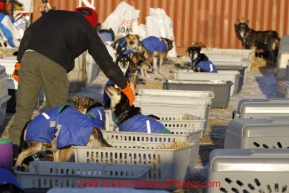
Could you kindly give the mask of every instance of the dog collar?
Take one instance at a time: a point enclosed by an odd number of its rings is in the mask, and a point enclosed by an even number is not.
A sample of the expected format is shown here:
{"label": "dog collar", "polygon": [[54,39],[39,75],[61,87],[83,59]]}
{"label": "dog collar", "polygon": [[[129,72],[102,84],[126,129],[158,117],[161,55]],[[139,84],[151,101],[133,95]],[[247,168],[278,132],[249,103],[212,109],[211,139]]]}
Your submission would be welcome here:
{"label": "dog collar", "polygon": [[193,62],[192,60],[192,65],[193,67],[197,65],[196,64],[199,62],[200,58],[200,54]]}
{"label": "dog collar", "polygon": [[246,42],[246,38],[247,38],[246,34],[244,34],[243,41]]}
{"label": "dog collar", "polygon": [[119,124],[122,119],[123,119],[124,115],[128,113],[130,111],[127,110],[123,112],[120,116],[115,119],[115,123],[118,124]]}

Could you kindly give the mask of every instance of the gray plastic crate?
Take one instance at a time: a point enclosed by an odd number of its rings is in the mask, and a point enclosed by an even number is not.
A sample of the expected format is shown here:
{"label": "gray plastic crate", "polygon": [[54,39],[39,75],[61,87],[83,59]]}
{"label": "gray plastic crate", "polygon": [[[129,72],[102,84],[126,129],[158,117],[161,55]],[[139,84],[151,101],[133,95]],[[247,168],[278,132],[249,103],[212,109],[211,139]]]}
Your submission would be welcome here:
{"label": "gray plastic crate", "polygon": [[208,127],[207,126],[207,122],[209,115],[211,104],[200,100],[199,101],[188,98],[182,98],[182,100],[169,99],[165,98],[144,96],[136,96],[135,100],[134,105],[141,108],[142,114],[147,115],[153,114],[159,117],[161,121],[164,120],[191,120],[204,119],[206,120],[204,128]]}
{"label": "gray plastic crate", "polygon": [[[194,115],[201,118],[206,120],[204,128],[208,127],[207,126],[207,122],[212,101],[214,97],[214,92],[210,91],[183,91],[181,92],[177,90],[171,90],[149,89],[140,89],[136,97],[135,101],[135,105],[141,107],[143,114],[154,114],[160,117],[164,117],[164,115],[174,115],[177,119],[184,115]],[[180,101],[175,99],[180,97],[183,99]],[[192,105],[187,106],[191,103]]]}
{"label": "gray plastic crate", "polygon": [[289,99],[279,98],[270,98],[268,99],[241,99],[238,103],[238,109],[233,111],[232,116],[233,119],[244,118],[258,118],[282,116],[289,116]]}
{"label": "gray plastic crate", "polygon": [[278,51],[278,57],[276,71],[276,78],[278,81],[281,80],[285,80],[286,74],[286,67],[288,63],[289,59],[289,35],[286,35],[281,38],[281,39]]}
{"label": "gray plastic crate", "polygon": [[192,156],[192,148],[195,148],[195,146],[199,146],[198,140],[195,142],[191,143],[191,145],[182,148],[174,149],[162,149],[158,148],[161,144],[157,142],[147,142],[143,143],[137,142],[113,142],[113,147],[108,147],[94,148],[74,146],[75,158],[76,162],[106,163],[117,164],[140,165],[149,165],[153,168],[148,172],[147,179],[148,180],[156,182],[174,180],[184,181],[188,172],[190,165],[192,159],[197,159],[199,151],[195,151]]}
{"label": "gray plastic crate", "polygon": [[[246,67],[240,66],[217,66],[217,68],[218,72],[227,71],[235,71],[239,72],[241,76],[239,81],[239,85],[240,84],[238,88],[241,89],[242,89],[242,87],[246,79],[247,74],[246,76],[247,70],[246,72],[247,67],[245,66]],[[238,93],[240,91],[239,89]]]}
{"label": "gray plastic crate", "polygon": [[7,106],[9,99],[10,101],[11,96],[9,95],[8,94],[8,90],[7,75],[5,67],[0,65],[0,126],[2,126],[3,125],[6,114]]}
{"label": "gray plastic crate", "polygon": [[[137,132],[115,132],[103,131],[103,135],[106,140],[107,140],[109,144],[113,144],[115,142],[139,142],[143,144],[147,142],[157,142],[162,144],[165,143],[182,142],[186,142],[198,144],[200,143],[201,134],[202,133],[198,131],[179,133],[178,135],[175,131],[171,134],[141,133]],[[192,169],[196,164],[196,160],[194,156],[192,156],[190,161],[190,165],[189,168]],[[194,155],[194,153],[199,151],[199,147],[200,146],[196,145],[190,150],[192,150],[191,155]]]}
{"label": "gray plastic crate", "polygon": [[218,70],[221,67],[226,68],[224,67],[228,68],[241,67],[245,68],[244,77],[246,80],[248,71],[250,71],[251,65],[251,61],[247,60],[240,61],[238,62],[234,62],[227,60],[221,60],[217,61],[214,61],[214,64]]}
{"label": "gray plastic crate", "polygon": [[189,80],[166,80],[163,84],[163,89],[168,90],[191,90],[200,91],[213,91],[214,93],[214,98],[212,102],[211,108],[227,108],[230,98],[230,94],[231,86],[234,84],[230,81],[224,81],[218,80],[220,81],[206,80],[193,80],[195,81]]}
{"label": "gray plastic crate", "polygon": [[220,149],[216,149],[211,152],[207,170],[207,182],[209,187],[206,188],[206,193],[219,193],[230,192],[255,193],[284,192],[288,192],[289,182],[288,183],[289,169],[289,149]]}
{"label": "gray plastic crate", "polygon": [[214,92],[210,91],[182,91],[182,92],[175,90],[170,90],[152,89],[139,89],[138,94],[138,95],[142,96],[159,97],[159,98],[174,99],[174,100],[178,97],[185,97],[191,100],[195,100],[199,101],[200,99],[203,101],[207,102],[208,104],[212,103],[212,99],[214,98]]}
{"label": "gray plastic crate", "polygon": [[103,182],[115,181],[116,183],[120,183],[124,180],[133,185],[135,180],[141,181],[142,180],[146,180],[147,173],[151,170],[151,166],[147,165],[134,165],[130,166],[122,164],[109,164],[101,163],[97,164],[87,163],[63,162],[54,162],[38,161],[34,161],[29,163],[29,170],[31,171],[26,172],[18,171],[14,171],[17,179],[23,188],[36,188],[71,187],[82,187],[89,182],[93,186],[97,187],[101,187],[105,186]]}
{"label": "gray plastic crate", "polygon": [[288,81],[289,81],[289,60],[286,67],[286,71],[285,80]]}
{"label": "gray plastic crate", "polygon": [[278,82],[276,92],[276,97],[279,98],[289,98],[289,81],[283,80],[285,81],[282,81]]}
{"label": "gray plastic crate", "polygon": [[240,73],[237,71],[218,71],[218,73],[206,73],[204,76],[204,73],[200,72],[189,71],[185,70],[179,70],[173,74],[175,74],[175,79],[180,80],[215,80],[232,81],[233,84],[230,92],[230,96],[232,96],[241,90],[239,87],[240,86],[244,84],[240,84],[239,81],[241,77]]}
{"label": "gray plastic crate", "polygon": [[257,119],[253,118],[233,119],[229,122],[226,132],[225,136],[224,149],[238,149],[261,148],[289,148],[289,117],[273,117],[269,118]]}
{"label": "gray plastic crate", "polygon": [[[206,129],[205,125],[206,125],[207,120],[199,117],[193,116],[187,111],[186,112],[188,113],[184,113],[184,111],[178,111],[179,108],[175,108],[175,109],[174,113],[170,114],[160,114],[156,112],[154,113],[153,114],[159,117],[161,122],[164,126],[165,127],[171,131],[176,133],[180,133],[190,131],[188,132],[197,131],[201,131],[202,135],[205,129]],[[117,126],[114,121],[115,119],[114,113],[110,110],[106,110],[106,130],[109,131],[119,131],[119,129]]]}
{"label": "gray plastic crate", "polygon": [[107,131],[103,131],[103,136],[108,142],[114,141],[121,142],[119,141],[134,142],[153,142],[166,143],[170,143],[180,141],[194,142],[195,140],[199,140],[200,136],[200,132],[198,131],[192,132],[185,134],[164,134],[150,133],[130,132],[119,132]]}

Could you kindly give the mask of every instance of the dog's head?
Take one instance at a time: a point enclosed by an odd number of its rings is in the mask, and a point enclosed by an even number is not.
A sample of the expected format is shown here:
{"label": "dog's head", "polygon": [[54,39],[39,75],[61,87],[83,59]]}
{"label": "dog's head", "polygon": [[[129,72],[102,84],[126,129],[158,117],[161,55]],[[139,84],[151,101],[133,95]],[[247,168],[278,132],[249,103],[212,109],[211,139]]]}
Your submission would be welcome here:
{"label": "dog's head", "polygon": [[140,37],[140,36],[136,34],[127,34],[126,37],[127,44],[126,45],[126,49],[128,49],[137,50],[139,45],[140,39],[139,41]]}
{"label": "dog's head", "polygon": [[193,42],[192,45],[194,47],[206,48],[206,46],[201,42]]}
{"label": "dog's head", "polygon": [[246,22],[241,22],[238,18],[237,23],[237,29],[241,37],[244,38],[247,31],[248,32],[250,30],[249,25],[248,27],[249,21],[248,19]]}
{"label": "dog's head", "polygon": [[173,47],[173,41],[167,38],[160,38],[166,43],[168,50],[168,51],[172,49]]}
{"label": "dog's head", "polygon": [[84,114],[86,114],[89,109],[90,109],[92,105],[94,105],[97,101],[91,98],[87,97],[81,97],[81,98],[77,96],[74,96],[74,102],[75,108]]}
{"label": "dog's head", "polygon": [[190,46],[189,48],[188,46],[187,52],[189,53],[189,57],[190,57],[192,61],[194,61],[198,58],[200,54],[201,48],[199,47]]}
{"label": "dog's head", "polygon": [[123,73],[125,75],[127,72],[129,68],[130,64],[130,59],[128,55],[129,54],[122,54],[118,56],[117,60],[117,64]]}
{"label": "dog's head", "polygon": [[115,87],[115,85],[111,84],[110,85],[106,85],[105,90],[105,91],[110,99],[110,109],[113,110],[119,109],[120,106],[122,106],[121,110],[122,109],[128,108],[130,105],[129,106],[129,101],[125,94],[120,91],[120,89]]}

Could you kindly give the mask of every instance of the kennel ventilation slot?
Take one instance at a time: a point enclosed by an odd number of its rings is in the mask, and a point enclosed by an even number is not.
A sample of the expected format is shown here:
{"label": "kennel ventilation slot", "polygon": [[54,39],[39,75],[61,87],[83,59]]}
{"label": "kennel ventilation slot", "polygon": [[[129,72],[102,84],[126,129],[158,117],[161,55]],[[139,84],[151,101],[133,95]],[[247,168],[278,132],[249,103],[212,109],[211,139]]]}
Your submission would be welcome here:
{"label": "kennel ventilation slot", "polygon": [[207,182],[210,182],[211,186],[206,188],[206,193],[242,192],[252,193],[283,192],[288,192],[289,184],[288,180],[289,172],[289,149],[216,149],[211,152],[207,170]]}

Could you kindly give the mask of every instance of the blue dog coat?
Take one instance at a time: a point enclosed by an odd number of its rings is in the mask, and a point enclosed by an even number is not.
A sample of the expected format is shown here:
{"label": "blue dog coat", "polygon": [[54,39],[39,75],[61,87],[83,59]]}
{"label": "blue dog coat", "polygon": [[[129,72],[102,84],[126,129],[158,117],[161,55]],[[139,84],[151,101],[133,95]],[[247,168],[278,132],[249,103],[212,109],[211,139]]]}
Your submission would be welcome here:
{"label": "blue dog coat", "polygon": [[[59,107],[56,107],[51,109],[36,116],[29,124],[27,130],[26,137],[26,141],[28,142],[31,140],[35,140],[41,142],[51,142],[54,138],[56,136],[54,136],[57,131],[57,129],[55,127],[56,122],[55,122],[58,115],[58,111]],[[52,123],[52,127],[51,125]]]}
{"label": "blue dog coat", "polygon": [[[153,133],[162,133],[163,130],[167,130],[162,123],[152,118],[141,114],[138,114],[136,115],[124,122],[118,125],[119,129],[119,131],[132,132],[136,132]],[[148,129],[146,121],[149,121],[151,131]]]}
{"label": "blue dog coat", "polygon": [[86,113],[86,115],[90,122],[92,122],[94,125],[96,127],[101,130],[102,130],[105,123],[105,112],[104,108],[100,107],[95,107],[97,108],[92,108],[91,110]]}
{"label": "blue dog coat", "polygon": [[132,53],[133,53],[135,52],[131,49],[128,49],[126,50],[121,54],[126,55]]}
{"label": "blue dog coat", "polygon": [[141,41],[143,45],[151,54],[155,51],[168,51],[167,45],[165,43],[162,39],[152,36],[148,36],[150,37],[144,39]]}
{"label": "blue dog coat", "polygon": [[[80,112],[74,108],[71,107],[67,108],[60,113],[59,112],[59,106],[58,106],[36,116],[30,123],[27,129],[26,138],[27,143],[31,140],[42,142],[46,142],[50,143],[55,137],[55,136],[59,130],[58,136],[57,147],[62,148],[69,145],[84,146],[86,145],[92,133],[93,127],[102,128],[105,120],[100,116],[101,110],[98,114],[98,108],[91,110],[89,114],[85,115]],[[95,118],[91,115],[95,114]],[[102,127],[98,127],[99,124]],[[99,117],[101,117],[101,121]]]}
{"label": "blue dog coat", "polygon": [[216,73],[218,72],[214,64],[209,60],[204,60],[206,61],[201,61],[195,66],[198,67],[205,71],[205,72],[209,72]]}

